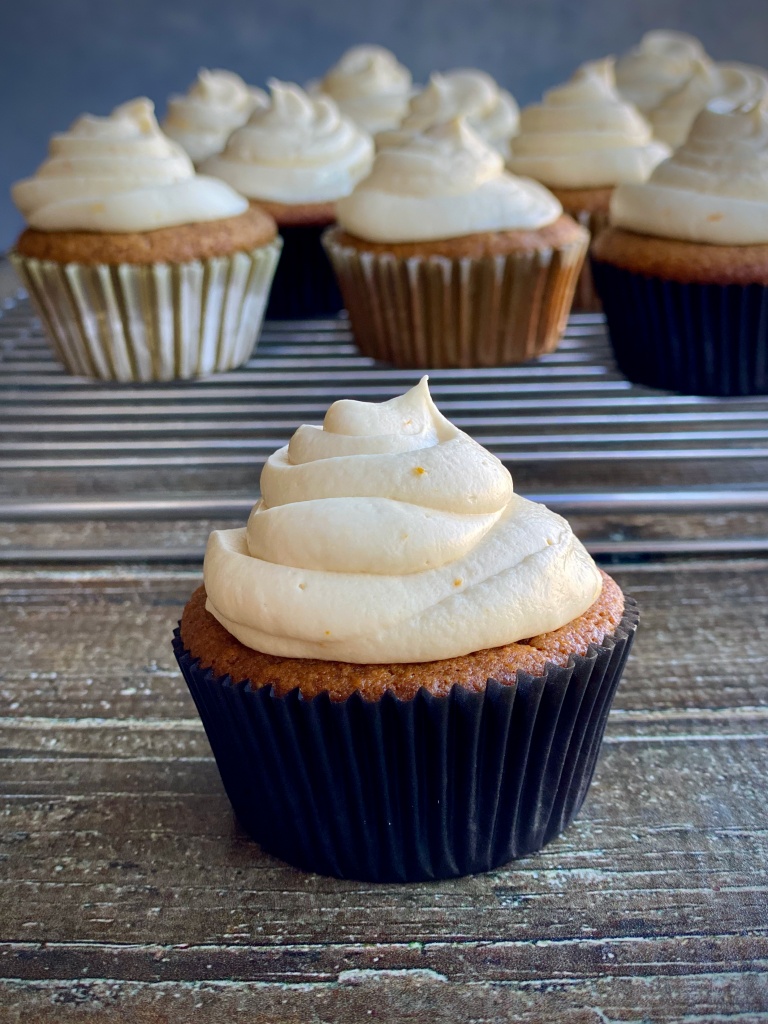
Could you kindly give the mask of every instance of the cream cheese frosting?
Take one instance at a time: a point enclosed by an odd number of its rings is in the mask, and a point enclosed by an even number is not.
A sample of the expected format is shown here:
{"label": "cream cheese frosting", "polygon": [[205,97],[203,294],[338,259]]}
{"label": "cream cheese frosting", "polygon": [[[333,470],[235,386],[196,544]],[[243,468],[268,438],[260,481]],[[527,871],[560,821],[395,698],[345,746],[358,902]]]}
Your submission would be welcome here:
{"label": "cream cheese frosting", "polygon": [[654,134],[673,148],[682,145],[697,114],[712,100],[718,98],[733,107],[758,100],[768,89],[768,79],[764,70],[740,64],[715,64],[706,59],[694,62],[693,72],[682,87],[666,97],[649,115]]}
{"label": "cream cheese frosting", "polygon": [[656,30],[645,34],[638,45],[619,58],[616,63],[616,83],[620,94],[642,112],[647,114],[656,107],[669,95],[680,89],[693,74],[697,63],[706,60],[704,48],[698,39],[685,33],[666,30]]}
{"label": "cream cheese frosting", "polygon": [[570,81],[545,93],[542,103],[525,108],[521,114],[520,133],[510,143],[511,155],[508,165],[513,172],[530,176],[551,187],[568,188],[589,188],[613,186],[620,182],[645,180],[655,165],[670,154],[667,146],[652,139],[650,127],[637,109],[620,97],[615,87],[612,59],[587,63],[579,68]]}
{"label": "cream cheese frosting", "polygon": [[518,130],[519,110],[517,103],[509,92],[500,88],[490,75],[476,69],[458,69],[443,73],[433,73],[427,86],[411,98],[407,114],[399,130],[377,136],[377,144],[384,146],[398,145],[410,136],[459,116],[465,117],[470,126],[489,144],[506,156],[509,140]]}
{"label": "cream cheese frosting", "polygon": [[169,98],[167,114],[161,126],[166,135],[181,145],[195,163],[222,151],[230,134],[247,122],[254,109],[267,106],[268,98],[263,90],[248,86],[240,76],[230,71],[201,69],[195,81],[185,95],[174,95]]}
{"label": "cream cheese frosting", "polygon": [[309,95],[297,85],[272,79],[269,83],[270,100],[268,105],[255,111],[246,125],[231,134],[223,153],[205,160],[201,167],[204,171],[224,180],[248,198],[294,204],[334,201],[350,193],[356,183],[369,172],[373,155],[373,140],[340,112],[333,99],[324,95]]}
{"label": "cream cheese frosting", "polygon": [[301,425],[288,444],[269,458],[261,475],[262,500],[253,509],[246,528],[212,532],[208,543],[204,569],[208,611],[236,638],[253,649],[272,655],[369,664],[434,661],[500,646],[556,629],[584,613],[598,597],[602,583],[594,563],[562,517],[515,494],[510,474],[496,458],[438,413],[424,379],[404,395],[380,404],[343,400],[330,406],[322,427]]}
{"label": "cream cheese frosting", "polygon": [[697,117],[686,143],[655,169],[647,183],[619,186],[612,197],[611,218],[613,224],[639,233],[695,242],[731,245],[768,244],[768,98],[730,110],[726,101],[715,101]]}
{"label": "cream cheese frosting", "polygon": [[358,185],[352,194],[339,202],[337,209],[339,223],[352,234],[369,241],[384,242],[419,241],[458,237],[479,232],[538,228],[554,222],[562,213],[562,204],[545,188],[536,182],[506,173],[501,155],[487,144],[459,117],[446,124],[438,125],[412,137],[399,147],[387,147],[378,152],[370,175]]}
{"label": "cream cheese frosting", "polygon": [[14,184],[11,197],[31,228],[48,231],[139,232],[236,216],[246,211],[249,203],[223,182],[195,174],[191,160],[181,147],[161,133],[151,100],[141,98],[117,107],[108,118],[83,114],[66,133],[53,136],[48,157],[33,177]]}
{"label": "cream cheese frosting", "polygon": [[393,53],[381,46],[361,45],[349,49],[318,84],[320,90],[334,100],[343,114],[368,133],[373,134],[399,126],[407,112],[412,83],[411,72],[399,62]]}

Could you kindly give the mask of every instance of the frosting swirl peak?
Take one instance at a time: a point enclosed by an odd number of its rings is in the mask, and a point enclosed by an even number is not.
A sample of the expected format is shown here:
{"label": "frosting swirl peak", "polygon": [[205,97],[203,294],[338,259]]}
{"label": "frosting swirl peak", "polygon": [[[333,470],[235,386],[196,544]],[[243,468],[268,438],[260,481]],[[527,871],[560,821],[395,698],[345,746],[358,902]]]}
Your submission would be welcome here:
{"label": "frosting swirl peak", "polygon": [[734,245],[768,243],[768,96],[758,101],[729,109],[727,100],[715,100],[696,119],[686,142],[667,160],[658,166],[645,184],[619,186],[612,198],[611,219],[615,225],[646,234],[704,243]]}
{"label": "frosting swirl peak", "polygon": [[372,139],[340,113],[335,101],[324,95],[309,95],[297,85],[271,79],[269,83],[270,99],[268,106],[255,110],[247,124],[231,135],[223,152],[206,160],[202,166],[206,172],[223,179],[249,198],[289,203],[319,203],[333,201],[349,193],[357,181],[368,172],[373,154]]}
{"label": "frosting swirl peak", "polygon": [[247,202],[223,182],[197,175],[185,150],[164,135],[155,120],[153,102],[143,97],[117,107],[108,118],[83,114],[65,134],[55,135],[50,142],[49,157],[32,177],[14,184],[12,191],[13,200],[32,228],[50,231],[140,232],[237,216],[247,210]]}
{"label": "frosting swirl peak", "polygon": [[621,98],[616,90],[612,59],[587,63],[579,68],[570,81],[545,93],[542,103],[524,109],[521,116],[520,133],[510,144],[511,156],[508,165],[514,172],[531,176],[551,187],[570,188],[591,188],[612,186],[622,181],[641,181],[646,179],[654,166],[670,153],[667,147],[652,140],[650,126],[635,108]]}
{"label": "frosting swirl peak", "polygon": [[393,53],[381,46],[361,45],[349,49],[333,68],[329,70],[319,84],[320,90],[334,99],[342,113],[364,130],[372,134],[397,127],[406,114],[411,89],[412,79],[410,71],[399,62]]}
{"label": "frosting swirl peak", "polygon": [[269,100],[263,90],[247,86],[241,77],[231,71],[201,69],[196,79],[185,95],[172,95],[168,102],[168,111],[162,127],[166,135],[179,143],[196,164],[222,150],[231,132],[246,123],[255,108],[265,106]]}
{"label": "frosting swirl peak", "polygon": [[261,475],[262,501],[253,509],[246,530],[215,531],[210,537],[204,566],[209,610],[231,634],[256,650],[282,656],[365,663],[419,662],[448,658],[508,643],[554,629],[583,613],[599,595],[602,580],[593,562],[561,517],[514,494],[510,474],[496,458],[444,418],[432,403],[425,379],[402,397],[378,405],[353,401],[335,402],[321,427],[300,426],[287,446],[270,457]]}
{"label": "frosting swirl peak", "polygon": [[386,147],[378,152],[370,175],[356,187],[353,193],[338,203],[339,222],[351,233],[366,240],[386,242],[414,241],[458,237],[479,232],[536,228],[553,223],[563,210],[557,199],[540,184],[505,172],[501,155],[484,142],[460,117],[447,123],[437,125],[411,137],[398,147]]}
{"label": "frosting swirl peak", "polygon": [[664,30],[656,30],[645,34],[638,45],[616,61],[616,81],[618,89],[622,96],[646,114],[655,108],[670,94],[683,87],[693,73],[697,62],[707,60],[703,46],[695,37],[679,32]]}

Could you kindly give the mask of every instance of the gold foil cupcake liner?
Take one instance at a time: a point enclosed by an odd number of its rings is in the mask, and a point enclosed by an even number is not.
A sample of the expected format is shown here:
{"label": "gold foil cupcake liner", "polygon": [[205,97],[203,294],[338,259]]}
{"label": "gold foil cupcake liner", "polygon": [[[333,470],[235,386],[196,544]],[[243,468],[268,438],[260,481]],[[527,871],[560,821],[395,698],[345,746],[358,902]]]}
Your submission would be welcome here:
{"label": "gold foil cupcake liner", "polygon": [[[594,284],[590,261],[586,260],[577,281],[572,308],[573,312],[602,312],[603,306]],[[598,234],[608,226],[610,221],[608,210],[594,211],[567,209],[567,213],[590,232],[591,239],[596,238]]]}
{"label": "gold foil cupcake liner", "polygon": [[251,251],[185,263],[90,265],[39,260],[12,252],[9,256],[50,338],[58,358],[71,374],[121,382],[148,382],[190,378],[228,370],[244,364],[255,349],[282,243],[280,239]]}
{"label": "gold foil cupcake liner", "polygon": [[556,349],[565,328],[576,282],[588,247],[587,237],[566,245],[478,258],[431,256],[398,257],[391,253],[376,253],[341,244],[339,228],[331,228],[322,238],[338,278],[356,342],[365,355],[403,367],[486,367],[521,363]]}

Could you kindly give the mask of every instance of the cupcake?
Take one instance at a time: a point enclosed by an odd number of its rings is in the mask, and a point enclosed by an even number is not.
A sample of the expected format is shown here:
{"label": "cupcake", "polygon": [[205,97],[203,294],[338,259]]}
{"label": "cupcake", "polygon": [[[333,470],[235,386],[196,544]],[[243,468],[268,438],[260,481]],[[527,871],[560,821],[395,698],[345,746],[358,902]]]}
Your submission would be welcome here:
{"label": "cupcake", "polygon": [[617,59],[615,68],[616,84],[621,95],[647,116],[669,96],[685,86],[694,73],[698,63],[708,59],[699,39],[684,33],[665,30],[656,30],[645,34],[638,45]]}
{"label": "cupcake", "polygon": [[202,586],[187,603],[173,647],[205,727],[229,798],[242,825],[266,850],[306,870],[373,881],[413,881],[463,875],[492,868],[547,844],[576,816],[589,787],[612,698],[637,625],[636,606],[593,562],[563,518],[514,494],[510,474],[498,460],[445,419],[432,404],[425,380],[401,397],[379,404],[341,400],[330,407],[322,427],[304,426],[264,465],[261,496],[244,529],[215,531],[208,541]]}
{"label": "cupcake", "polygon": [[413,135],[421,133],[431,127],[462,116],[484,141],[506,156],[510,139],[518,132],[519,108],[511,94],[499,86],[490,75],[476,69],[459,69],[448,72],[432,74],[427,86],[411,98],[407,114],[399,129],[377,135],[377,146],[400,145]]}
{"label": "cupcake", "polygon": [[656,168],[647,183],[620,185],[611,202],[611,227],[598,237],[593,248],[593,275],[604,305],[611,340],[620,369],[632,381],[688,394],[737,395],[768,394],[768,99],[731,110],[716,106],[706,109],[696,119],[686,144]]}
{"label": "cupcake", "polygon": [[[621,182],[643,182],[656,165],[670,153],[668,147],[652,139],[649,125],[636,109],[620,97],[615,87],[612,59],[584,64],[567,83],[545,93],[542,103],[525,108],[521,114],[520,132],[512,142],[508,166],[515,173],[532,177],[549,187],[560,201],[565,211],[595,235],[607,225],[610,198],[614,187]],[[600,309],[600,305],[592,284],[589,266],[585,264],[576,291],[574,309],[584,311]]]}
{"label": "cupcake", "polygon": [[231,135],[223,152],[203,162],[202,170],[230,184],[276,220],[284,243],[282,259],[275,277],[267,316],[275,319],[336,315],[343,303],[330,266],[319,241],[324,230],[336,221],[336,201],[351,192],[357,182],[369,172],[373,155],[372,138],[340,113],[334,101],[325,95],[309,95],[296,85],[271,79],[269,105],[256,110],[247,124]]}
{"label": "cupcake", "polygon": [[246,123],[254,110],[267,105],[267,95],[263,90],[247,86],[241,77],[231,71],[201,69],[195,81],[185,95],[174,95],[169,98],[167,114],[162,126],[164,133],[183,147],[195,164],[222,151],[230,134]]}
{"label": "cupcake", "polygon": [[66,133],[52,137],[48,158],[33,177],[13,185],[13,199],[29,225],[19,238],[11,258],[65,368],[75,374],[119,381],[161,381],[213,373],[243,364],[254,349],[280,248],[274,221],[220,181],[196,175],[187,153],[160,132],[150,100],[141,98],[116,108],[109,117],[82,116]]}
{"label": "cupcake", "polygon": [[319,90],[333,99],[342,113],[367,133],[373,135],[381,131],[397,128],[407,113],[412,81],[410,71],[398,62],[394,54],[381,46],[361,45],[349,49],[316,85]]}
{"label": "cupcake", "polygon": [[339,225],[323,239],[337,273],[356,342],[364,354],[401,366],[466,367],[519,363],[556,348],[563,331],[588,242],[588,232],[563,213],[560,203],[543,185],[505,172],[502,157],[459,118],[414,136],[401,147],[385,148],[377,154],[371,174],[338,207]]}

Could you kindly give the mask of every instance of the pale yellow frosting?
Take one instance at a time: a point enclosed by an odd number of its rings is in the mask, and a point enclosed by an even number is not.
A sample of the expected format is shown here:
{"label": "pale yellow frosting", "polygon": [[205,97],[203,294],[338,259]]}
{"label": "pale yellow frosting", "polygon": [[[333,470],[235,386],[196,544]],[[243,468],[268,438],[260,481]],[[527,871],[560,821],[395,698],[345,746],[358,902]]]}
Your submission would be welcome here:
{"label": "pale yellow frosting", "polygon": [[686,143],[656,169],[646,184],[620,185],[612,196],[611,219],[615,225],[645,234],[703,243],[732,245],[768,243],[768,99],[729,110],[725,101],[716,101],[697,117]]}
{"label": "pale yellow frosting", "polygon": [[168,102],[168,112],[161,126],[166,135],[181,145],[196,164],[212,155],[221,152],[230,134],[247,122],[254,109],[268,105],[268,98],[263,90],[248,86],[240,76],[230,71],[202,69],[186,94],[171,96]]}
{"label": "pale yellow frosting", "polygon": [[373,143],[370,136],[341,114],[335,102],[326,95],[309,95],[297,85],[272,79],[269,83],[270,101],[267,107],[256,109],[246,125],[231,135],[223,152],[201,164],[204,171],[224,180],[249,198],[297,204],[334,201],[348,194],[357,182],[369,172],[373,155]]}
{"label": "pale yellow frosting", "polygon": [[345,53],[334,67],[329,70],[319,84],[319,88],[336,102],[341,112],[370,134],[398,127],[406,114],[411,90],[412,79],[410,71],[399,62],[393,53],[381,46],[361,45],[352,48]]}
{"label": "pale yellow frosting", "polygon": [[645,180],[655,165],[670,154],[668,147],[652,139],[650,127],[637,109],[620,97],[615,86],[612,60],[607,59],[584,64],[567,83],[545,93],[542,103],[524,109],[521,116],[520,131],[510,144],[511,154],[508,165],[513,172],[530,176],[551,187],[568,188],[589,188],[613,186],[620,182]]}
{"label": "pale yellow frosting", "polygon": [[764,70],[739,64],[715,64],[706,59],[694,62],[693,72],[682,87],[666,97],[649,115],[654,134],[674,149],[684,143],[697,114],[713,99],[721,99],[731,107],[753,102],[768,92],[768,79]]}
{"label": "pale yellow frosting", "polygon": [[638,45],[616,61],[616,82],[619,91],[624,98],[635,105],[641,112],[648,113],[655,108],[669,95],[684,86],[694,72],[697,61],[707,60],[702,44],[695,37],[679,32],[664,30],[647,32]]}
{"label": "pale yellow frosting", "polygon": [[11,197],[32,228],[48,231],[139,232],[236,216],[248,209],[247,201],[221,181],[196,175],[191,160],[181,147],[163,134],[155,120],[153,103],[144,97],[119,106],[107,117],[81,116],[66,133],[53,136],[49,148],[49,156],[33,177],[14,184]]}
{"label": "pale yellow frosting", "polygon": [[405,395],[380,404],[344,400],[331,405],[322,427],[300,426],[289,444],[270,457],[261,476],[262,501],[252,511],[247,528],[212,532],[208,543],[204,571],[208,609],[232,635],[254,650],[280,656],[364,663],[424,662],[454,657],[520,640],[561,627],[587,610],[601,593],[601,577],[594,563],[562,517],[513,493],[512,478],[500,461],[444,418],[432,403],[425,378]]}
{"label": "pale yellow frosting", "polygon": [[562,214],[562,204],[545,188],[536,182],[505,172],[501,155],[487,144],[460,117],[411,137],[399,147],[387,147],[377,153],[371,174],[356,187],[352,194],[338,203],[337,213],[340,224],[351,233],[361,238],[378,242],[416,241],[458,237],[478,232],[538,228],[553,222]]}
{"label": "pale yellow frosting", "polygon": [[458,69],[444,73],[433,73],[427,86],[411,98],[407,114],[400,127],[391,135],[384,133],[377,136],[377,146],[399,145],[408,137],[459,116],[465,117],[470,126],[489,144],[506,156],[510,139],[517,131],[519,119],[519,108],[511,94],[500,88],[490,75],[476,69]]}

